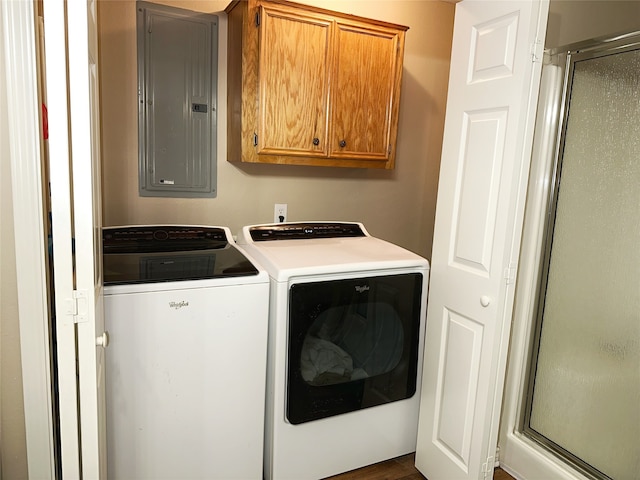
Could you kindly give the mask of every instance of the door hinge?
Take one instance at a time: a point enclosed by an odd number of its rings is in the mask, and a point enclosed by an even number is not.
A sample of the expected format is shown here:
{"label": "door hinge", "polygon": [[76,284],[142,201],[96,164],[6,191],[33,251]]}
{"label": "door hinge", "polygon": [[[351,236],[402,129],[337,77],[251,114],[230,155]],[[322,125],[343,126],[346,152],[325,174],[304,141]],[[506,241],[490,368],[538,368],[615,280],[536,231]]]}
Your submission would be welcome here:
{"label": "door hinge", "polygon": [[516,264],[514,263],[509,263],[508,267],[504,269],[504,277],[507,285],[513,284],[515,282],[516,274]]}
{"label": "door hinge", "polygon": [[256,147],[257,147],[258,143],[258,137],[256,133],[254,133],[253,142],[253,146]]}
{"label": "door hinge", "polygon": [[482,472],[484,476],[484,479],[491,479],[493,476],[494,471],[495,467],[495,459],[493,456],[489,456],[486,461],[487,462],[482,465]]}
{"label": "door hinge", "polygon": [[539,39],[537,39],[531,44],[530,49],[531,61],[534,63],[541,63],[543,59],[544,53],[544,43]]}
{"label": "door hinge", "polygon": [[80,290],[73,290],[72,294],[72,298],[67,298],[65,301],[65,313],[72,318],[72,323],[83,323],[88,321],[88,294],[87,290],[82,289]]}
{"label": "door hinge", "polygon": [[255,15],[255,26],[258,27],[260,26],[260,13],[258,10]]}

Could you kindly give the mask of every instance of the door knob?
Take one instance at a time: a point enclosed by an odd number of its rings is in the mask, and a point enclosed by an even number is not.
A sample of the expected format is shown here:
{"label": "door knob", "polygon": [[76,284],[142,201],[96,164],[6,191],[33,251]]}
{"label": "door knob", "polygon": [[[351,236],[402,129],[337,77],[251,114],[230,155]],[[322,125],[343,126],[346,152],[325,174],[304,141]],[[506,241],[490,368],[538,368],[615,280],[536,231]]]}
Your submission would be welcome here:
{"label": "door knob", "polygon": [[100,346],[104,348],[108,347],[109,341],[109,337],[108,332],[104,331],[102,335],[98,336],[96,339],[96,346]]}
{"label": "door knob", "polygon": [[480,297],[480,302],[483,307],[487,307],[491,302],[491,297],[484,295]]}

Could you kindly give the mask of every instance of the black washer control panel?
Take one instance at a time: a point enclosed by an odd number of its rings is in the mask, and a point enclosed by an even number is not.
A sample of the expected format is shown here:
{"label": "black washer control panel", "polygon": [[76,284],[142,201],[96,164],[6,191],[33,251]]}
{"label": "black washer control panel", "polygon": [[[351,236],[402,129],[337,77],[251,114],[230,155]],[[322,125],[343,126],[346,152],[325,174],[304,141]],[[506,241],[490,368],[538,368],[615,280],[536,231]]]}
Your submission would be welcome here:
{"label": "black washer control panel", "polygon": [[232,239],[228,238],[226,228],[216,227],[159,225],[143,226],[109,227],[103,228],[103,277],[104,285],[115,285],[198,280],[258,275],[258,270],[233,243]]}
{"label": "black washer control panel", "polygon": [[225,232],[222,228],[214,227],[173,226],[167,225],[155,225],[151,226],[109,227],[103,228],[103,248],[105,253],[117,253],[151,251],[194,250],[217,248],[223,248],[227,243],[227,238]]}

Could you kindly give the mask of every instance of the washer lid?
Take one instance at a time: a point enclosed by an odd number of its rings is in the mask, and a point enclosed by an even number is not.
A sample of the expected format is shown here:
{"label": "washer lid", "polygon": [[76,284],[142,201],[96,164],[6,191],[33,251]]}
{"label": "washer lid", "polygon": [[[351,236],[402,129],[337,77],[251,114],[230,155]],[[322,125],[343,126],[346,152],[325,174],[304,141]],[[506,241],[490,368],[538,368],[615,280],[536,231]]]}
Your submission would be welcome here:
{"label": "washer lid", "polygon": [[259,270],[234,246],[228,229],[221,227],[163,226],[132,226],[130,227],[108,227],[103,229],[103,257],[104,285],[147,283],[181,281],[257,275]]}

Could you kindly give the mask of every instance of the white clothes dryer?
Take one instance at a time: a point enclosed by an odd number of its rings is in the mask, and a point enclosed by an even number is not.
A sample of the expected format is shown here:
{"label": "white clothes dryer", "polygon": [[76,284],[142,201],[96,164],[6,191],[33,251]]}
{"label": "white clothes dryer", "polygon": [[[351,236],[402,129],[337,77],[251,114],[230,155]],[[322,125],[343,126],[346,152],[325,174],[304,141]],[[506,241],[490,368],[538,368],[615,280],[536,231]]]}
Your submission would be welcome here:
{"label": "white clothes dryer", "polygon": [[271,283],[265,431],[264,477],[268,480],[292,480],[319,479],[415,451],[416,443],[429,266],[427,260],[398,246],[370,236],[361,223],[310,222],[245,226],[236,241],[268,271]]}
{"label": "white clothes dryer", "polygon": [[105,321],[111,344],[106,354],[107,449],[108,479],[259,479],[262,473],[264,406],[269,286],[268,275],[235,244],[228,229],[223,227],[153,225],[103,228],[103,241]]}

